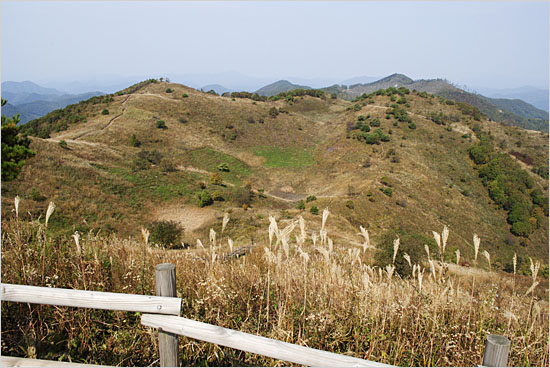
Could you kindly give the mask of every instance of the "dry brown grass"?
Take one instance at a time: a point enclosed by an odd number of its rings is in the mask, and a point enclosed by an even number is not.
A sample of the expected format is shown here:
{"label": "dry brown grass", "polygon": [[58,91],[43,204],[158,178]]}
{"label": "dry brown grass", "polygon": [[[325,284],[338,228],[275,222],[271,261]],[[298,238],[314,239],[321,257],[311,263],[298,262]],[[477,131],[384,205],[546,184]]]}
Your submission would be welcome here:
{"label": "dry brown grass", "polygon": [[[30,221],[20,214],[20,219],[4,218],[2,225],[2,280],[9,283],[148,294],[154,294],[154,264],[171,261],[177,268],[178,296],[184,297],[183,316],[201,321],[298,344],[386,363],[405,366],[474,366],[481,363],[486,334],[504,334],[512,341],[509,365],[548,366],[548,323],[547,280],[536,286],[530,296],[524,295],[536,278],[514,277],[451,265],[416,265],[412,278],[402,278],[395,274],[393,266],[374,267],[369,263],[373,251],[346,247],[334,242],[319,221],[307,223],[299,220],[283,225],[271,221],[271,242],[267,230],[249,255],[223,262],[223,255],[229,251],[228,235],[212,233],[209,247],[174,251],[148,247],[144,241],[82,234],[76,238],[51,238],[46,227],[36,220]],[[19,356],[35,354],[38,358],[84,361],[92,363],[131,365],[148,365],[158,359],[155,332],[139,326],[139,318],[134,314],[2,303],[2,354]],[[183,338],[180,345],[184,365],[281,365],[285,363]],[[235,242],[235,248],[243,245]]]}

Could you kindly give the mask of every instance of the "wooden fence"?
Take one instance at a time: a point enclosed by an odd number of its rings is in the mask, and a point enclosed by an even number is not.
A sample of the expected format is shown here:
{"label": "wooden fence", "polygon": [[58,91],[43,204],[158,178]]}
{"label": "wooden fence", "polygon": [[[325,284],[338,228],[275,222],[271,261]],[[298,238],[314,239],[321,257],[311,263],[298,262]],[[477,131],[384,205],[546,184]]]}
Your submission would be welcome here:
{"label": "wooden fence", "polygon": [[[175,269],[174,264],[161,264],[156,267],[156,296],[125,294],[7,284],[0,284],[2,301],[30,303],[136,312],[142,312],[141,324],[158,329],[159,333],[159,345],[160,365],[164,367],[171,366],[179,366],[178,347],[178,335],[184,336],[286,361],[301,365],[335,367],[341,366],[356,367],[389,367],[389,365],[288,343],[179,317],[181,310],[181,298],[176,298]],[[483,366],[506,366],[510,343],[505,337],[489,334],[486,343]],[[85,368],[106,366],[81,364],[23,358],[0,356],[0,367],[80,367]]]}

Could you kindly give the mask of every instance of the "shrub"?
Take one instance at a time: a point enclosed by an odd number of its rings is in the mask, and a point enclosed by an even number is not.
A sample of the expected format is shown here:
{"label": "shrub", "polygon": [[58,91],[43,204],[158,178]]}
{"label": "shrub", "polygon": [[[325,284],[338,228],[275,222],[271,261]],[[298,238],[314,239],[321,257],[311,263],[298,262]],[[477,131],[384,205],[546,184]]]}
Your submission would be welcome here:
{"label": "shrub", "polygon": [[272,107],[268,112],[269,115],[273,118],[277,117],[278,113],[279,115],[279,111],[276,107]]}
{"label": "shrub", "polygon": [[392,188],[388,187],[384,187],[386,188],[379,188],[379,190],[387,196],[390,197],[392,197],[393,192]]}
{"label": "shrub", "polygon": [[410,122],[408,125],[408,128],[412,130],[416,129],[416,124],[414,122]]}
{"label": "shrub", "polygon": [[141,151],[138,153],[138,157],[147,161],[151,163],[152,164],[156,165],[160,164],[161,160],[162,160],[162,156],[160,152],[156,150],[152,150],[154,151]]}
{"label": "shrub", "polygon": [[337,99],[337,94],[335,93],[331,93],[331,99]]}
{"label": "shrub", "polygon": [[110,112],[106,109],[103,109],[101,113],[103,115],[108,115],[109,113]]}
{"label": "shrub", "polygon": [[33,187],[29,193],[32,200],[40,202],[45,200],[47,199],[46,196],[40,194],[40,193],[37,188]]}
{"label": "shrub", "polygon": [[213,200],[211,194],[206,190],[202,190],[198,195],[198,204],[201,208],[212,204],[213,202]]}
{"label": "shrub", "polygon": [[150,240],[152,244],[157,244],[169,249],[180,248],[181,246],[181,238],[183,231],[181,227],[178,222],[172,221],[155,221],[148,226],[150,233]]}
{"label": "shrub", "polygon": [[170,88],[168,88],[164,91],[167,93],[171,93],[174,91]]}
{"label": "shrub", "polygon": [[223,185],[223,179],[221,175],[222,174],[216,173],[212,173],[210,177],[210,183],[216,185]]}
{"label": "shrub", "polygon": [[58,143],[59,147],[61,147],[63,149],[69,149],[67,142],[64,140],[60,140]]}
{"label": "shrub", "polygon": [[314,206],[313,205],[310,209],[310,213],[316,215],[320,212],[319,211],[318,207]]}
{"label": "shrub", "polygon": [[164,120],[157,120],[156,123],[156,127],[160,129],[167,129],[167,127]]}
{"label": "shrub", "polygon": [[354,209],[354,202],[352,200],[348,200],[345,202],[345,206],[350,209]]}
{"label": "shrub", "polygon": [[224,201],[225,199],[220,191],[215,191],[212,193],[212,197],[214,201]]}
{"label": "shrub", "polygon": [[369,122],[371,123],[369,123],[371,127],[380,127],[381,124],[379,119],[378,118],[374,118],[374,119]]}
{"label": "shrub", "polygon": [[141,141],[137,138],[135,134],[132,134],[129,140],[130,145],[133,147],[140,147],[141,145]]}
{"label": "shrub", "polygon": [[312,195],[308,196],[306,199],[306,203],[308,203],[316,200],[317,199],[316,196]]}
{"label": "shrub", "polygon": [[230,171],[229,167],[227,163],[222,163],[217,166],[217,168],[218,170],[224,172],[228,172]]}
{"label": "shrub", "polygon": [[184,93],[183,95],[182,93],[182,98],[187,98],[188,96],[188,94]]}
{"label": "shrub", "polygon": [[305,210],[305,204],[304,200],[300,200],[297,202],[296,209],[302,210]]}
{"label": "shrub", "polygon": [[179,120],[179,122],[183,124],[187,123],[187,119],[185,117],[181,117]]}
{"label": "shrub", "polygon": [[160,167],[163,172],[174,172],[176,171],[176,167],[175,166],[171,160],[163,159],[160,163]]}

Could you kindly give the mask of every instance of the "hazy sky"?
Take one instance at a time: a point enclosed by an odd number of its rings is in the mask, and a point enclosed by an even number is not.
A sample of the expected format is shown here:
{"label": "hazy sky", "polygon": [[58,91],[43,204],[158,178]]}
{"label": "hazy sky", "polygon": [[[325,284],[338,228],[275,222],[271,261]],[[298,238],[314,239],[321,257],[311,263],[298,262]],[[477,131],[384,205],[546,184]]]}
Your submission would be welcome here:
{"label": "hazy sky", "polygon": [[549,1],[490,2],[466,1],[458,2],[436,1],[419,2],[329,1],[237,2],[146,1],[132,2],[90,1],[28,2],[3,0],[1,4],[1,64],[2,80],[19,80],[80,79],[109,74],[121,76],[142,75],[160,76],[170,74],[236,72],[258,77],[276,78],[289,77],[343,79],[359,76],[384,76],[397,72],[415,78],[446,78],[456,83],[472,86],[511,87],[530,85],[547,88],[549,75]]}

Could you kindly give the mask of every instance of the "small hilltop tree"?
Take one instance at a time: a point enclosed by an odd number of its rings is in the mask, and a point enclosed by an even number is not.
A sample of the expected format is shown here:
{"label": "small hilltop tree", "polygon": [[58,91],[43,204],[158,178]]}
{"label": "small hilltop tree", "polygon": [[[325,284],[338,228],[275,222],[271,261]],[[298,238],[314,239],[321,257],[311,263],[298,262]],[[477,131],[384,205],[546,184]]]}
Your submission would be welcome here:
{"label": "small hilltop tree", "polygon": [[[16,126],[19,121],[19,115],[9,118],[2,114],[1,121],[1,135],[2,153],[1,158],[2,162],[1,167],[1,177],[2,181],[9,181],[15,179],[21,171],[26,159],[35,155],[35,152],[29,149],[30,139],[25,136],[19,136],[20,127]],[[2,98],[1,102],[1,106],[3,106],[8,102]]]}

